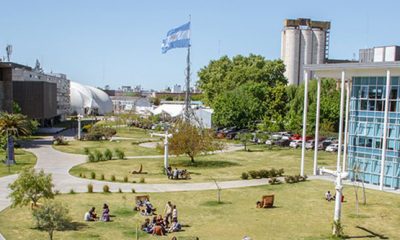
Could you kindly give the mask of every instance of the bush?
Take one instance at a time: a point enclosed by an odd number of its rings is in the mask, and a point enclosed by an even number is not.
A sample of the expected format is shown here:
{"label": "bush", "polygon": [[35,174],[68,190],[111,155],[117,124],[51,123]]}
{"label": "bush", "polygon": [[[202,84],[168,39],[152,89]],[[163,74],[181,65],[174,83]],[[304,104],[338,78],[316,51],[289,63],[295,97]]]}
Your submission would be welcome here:
{"label": "bush", "polygon": [[79,177],[82,177],[84,175],[81,173],[79,173]]}
{"label": "bush", "polygon": [[304,177],[299,175],[294,175],[296,176],[286,176],[285,178],[285,182],[288,183],[293,184],[291,183],[296,183],[306,181],[307,177],[306,174]]}
{"label": "bush", "polygon": [[118,159],[125,159],[125,155],[124,151],[123,151],[119,149],[115,149],[114,152],[115,150],[115,154]]}
{"label": "bush", "polygon": [[96,150],[94,152],[94,157],[95,161],[103,161],[104,159],[103,155],[100,151]]}
{"label": "bush", "polygon": [[145,178],[141,177],[139,180],[139,183],[145,183]]}
{"label": "bush", "polygon": [[83,173],[82,178],[86,178],[86,175],[84,174]]}
{"label": "bush", "polygon": [[115,175],[112,175],[111,177],[111,181],[116,181],[116,179]]}
{"label": "bush", "polygon": [[105,180],[105,178],[104,174],[101,174],[100,180]]}
{"label": "bush", "polygon": [[278,184],[282,183],[281,182],[278,178],[274,177],[273,176],[270,180],[269,178],[269,184],[273,185]]}
{"label": "bush", "polygon": [[54,136],[53,141],[53,145],[68,145],[68,143],[64,138],[63,136]]}
{"label": "bush", "polygon": [[94,154],[89,152],[87,156],[88,163],[89,162],[96,162],[95,155]]}
{"label": "bush", "polygon": [[88,125],[84,125],[82,128],[82,132],[86,133],[89,132],[89,131],[92,127],[94,125],[90,124],[86,124]]}
{"label": "bush", "polygon": [[270,171],[266,170],[260,170],[259,173],[258,172],[260,178],[269,178],[270,174]]}
{"label": "bush", "polygon": [[110,191],[110,190],[108,185],[104,185],[103,188],[103,192],[105,193],[109,193]]}
{"label": "bush", "polygon": [[125,176],[123,180],[124,182],[128,182],[128,176]]}
{"label": "bush", "polygon": [[132,193],[136,193],[136,192],[134,188],[131,189]]}
{"label": "bush", "polygon": [[280,169],[279,169],[277,173],[279,177],[280,176],[283,176],[284,172],[284,169],[282,168]]}
{"label": "bush", "polygon": [[91,179],[95,179],[96,177],[96,173],[95,172],[91,172]]}
{"label": "bush", "polygon": [[251,170],[253,171],[249,171],[248,174],[249,174],[251,178],[255,179],[259,177],[259,172],[255,171]]}
{"label": "bush", "polygon": [[274,168],[272,168],[269,172],[269,176],[272,177],[277,177],[278,175],[278,171]]}
{"label": "bush", "polygon": [[116,130],[114,128],[102,126],[92,126],[88,131],[86,135],[85,133],[85,139],[91,141],[97,141],[105,139],[106,140],[110,139],[112,136],[116,134]]}
{"label": "bush", "polygon": [[87,192],[89,193],[93,193],[93,186],[90,182],[87,186]]}
{"label": "bush", "polygon": [[85,147],[84,148],[84,154],[87,155],[90,153],[90,152],[89,148]]}
{"label": "bush", "polygon": [[69,193],[71,194],[75,194],[75,191],[72,189],[70,189]]}
{"label": "bush", "polygon": [[106,149],[104,152],[104,156],[105,160],[111,160],[113,156],[113,154],[111,150],[110,149]]}
{"label": "bush", "polygon": [[122,193],[122,189],[120,187],[118,190],[119,193]]}
{"label": "bush", "polygon": [[246,180],[249,178],[249,174],[245,172],[242,172],[241,179]]}

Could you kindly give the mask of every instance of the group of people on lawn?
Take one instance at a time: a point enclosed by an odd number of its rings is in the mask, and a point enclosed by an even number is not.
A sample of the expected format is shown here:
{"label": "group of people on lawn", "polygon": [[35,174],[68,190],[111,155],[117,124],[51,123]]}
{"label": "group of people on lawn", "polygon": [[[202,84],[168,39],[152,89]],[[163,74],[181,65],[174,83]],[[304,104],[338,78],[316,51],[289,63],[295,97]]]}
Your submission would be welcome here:
{"label": "group of people on lawn", "polygon": [[189,172],[185,169],[181,170],[176,168],[174,169],[173,170],[171,166],[168,166],[168,168],[166,168],[166,172],[168,177],[168,179],[190,179],[190,177]]}
{"label": "group of people on lawn", "polygon": [[110,211],[108,206],[105,202],[103,206],[103,211],[100,219],[99,217],[98,217],[96,212],[95,211],[95,207],[92,207],[89,211],[85,213],[84,218],[85,221],[98,221],[98,220],[102,221],[107,222],[111,221],[110,216]]}
{"label": "group of people on lawn", "polygon": [[[162,215],[154,216],[151,221],[150,218],[146,218],[144,223],[141,226],[141,230],[150,234],[161,236],[167,235],[165,234],[167,233],[176,232],[181,230],[181,225],[178,221],[178,212],[175,204],[174,206],[170,201],[168,201],[165,207],[164,211],[164,215],[165,217],[163,219]],[[154,211],[153,214],[155,215]]]}
{"label": "group of people on lawn", "polygon": [[[327,191],[325,194],[325,199],[330,202],[331,201],[336,199],[336,195],[332,195],[330,191]],[[344,195],[342,194],[341,198],[341,202],[344,202]]]}

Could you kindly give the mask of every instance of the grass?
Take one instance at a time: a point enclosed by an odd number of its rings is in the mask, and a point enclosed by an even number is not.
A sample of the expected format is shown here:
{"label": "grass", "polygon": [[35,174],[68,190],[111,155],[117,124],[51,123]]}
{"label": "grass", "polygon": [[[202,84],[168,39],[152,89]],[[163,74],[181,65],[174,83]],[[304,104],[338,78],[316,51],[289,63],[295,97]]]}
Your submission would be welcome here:
{"label": "grass", "polygon": [[3,160],[5,159],[5,151],[1,151],[0,154],[0,159],[2,160],[0,163],[0,177],[18,173],[24,168],[31,168],[36,164],[36,160],[37,160],[35,155],[27,151],[25,151],[21,149],[15,149],[15,156],[16,164],[10,166],[10,173],[8,167],[8,166],[4,164]]}
{"label": "grass", "polygon": [[84,148],[88,148],[92,153],[94,150],[98,150],[104,152],[105,149],[109,148],[110,150],[119,149],[123,150],[126,156],[140,156],[157,155],[161,154],[155,149],[148,148],[142,147],[136,144],[136,142],[128,140],[122,140],[120,141],[112,141],[114,142],[106,141],[69,141],[69,145],[64,145],[52,146],[57,150],[68,153],[80,154],[84,154]]}
{"label": "grass", "polygon": [[[178,237],[197,236],[201,239],[216,239],[220,240],[241,239],[246,235],[256,239],[329,239],[333,214],[334,202],[328,202],[323,199],[325,191],[329,190],[333,191],[334,187],[332,183],[320,181],[308,181],[303,183],[278,185],[226,190],[222,190],[222,204],[216,203],[216,191],[182,192],[176,193],[151,193],[150,198],[156,208],[162,210],[169,199],[177,205],[180,221],[184,225],[183,232],[172,234],[162,239],[171,239],[174,235]],[[123,193],[103,194],[88,194],[60,195],[55,198],[69,205],[70,214],[78,229],[55,232],[55,239],[135,239],[135,232],[136,224],[142,223],[145,218],[132,211],[135,194]],[[345,201],[343,208],[342,220],[345,234],[354,238],[373,238],[372,232],[393,239],[400,239],[398,225],[400,221],[400,199],[397,195],[376,191],[367,190],[367,197],[368,201],[366,206],[360,206],[360,218],[355,218],[354,190],[350,185],[344,188]],[[6,239],[47,239],[46,233],[33,228],[33,222],[29,207],[8,209],[0,213],[0,231]],[[104,202],[110,206],[111,214],[115,216],[110,223],[96,222],[86,223],[82,221],[84,213],[92,206],[97,207],[97,212],[101,213],[101,207]],[[275,193],[275,208],[269,209],[255,209],[255,203],[261,196],[270,193]],[[140,232],[139,239],[157,239],[150,235]]]}
{"label": "grass", "polygon": [[161,138],[157,137],[151,137],[150,133],[151,135],[152,130],[140,129],[141,128],[131,127],[118,127],[116,128],[117,132],[116,136],[119,137],[132,138],[132,140],[141,141],[139,142],[148,141],[157,141]]}
{"label": "grass", "polygon": [[[179,180],[179,182],[198,182],[209,181],[214,178],[220,181],[240,179],[241,173],[251,170],[255,170],[275,168],[277,169],[281,168],[285,168],[285,174],[298,174],[300,170],[300,163],[301,149],[275,149],[270,150],[266,148],[258,146],[250,146],[251,152],[241,151],[219,154],[200,156],[196,159],[195,163],[191,163],[189,159],[183,156],[170,158],[170,165],[179,169],[187,169],[191,174],[192,180]],[[176,182],[176,180],[169,180],[163,173],[163,158],[157,158],[155,159],[133,159],[81,164],[71,169],[70,173],[76,176],[82,173],[89,177],[90,172],[95,172],[98,177],[102,174],[106,175],[106,179],[112,175],[116,176],[117,181],[122,181],[125,176],[129,175],[129,182],[136,181],[141,177],[145,178],[147,183],[151,183]],[[336,154],[324,152],[319,152],[319,166],[335,166],[336,158]],[[313,155],[313,151],[307,151],[305,165],[306,174],[312,174]],[[143,170],[148,174],[134,175],[128,173],[134,170],[138,170],[141,163],[143,166]]]}

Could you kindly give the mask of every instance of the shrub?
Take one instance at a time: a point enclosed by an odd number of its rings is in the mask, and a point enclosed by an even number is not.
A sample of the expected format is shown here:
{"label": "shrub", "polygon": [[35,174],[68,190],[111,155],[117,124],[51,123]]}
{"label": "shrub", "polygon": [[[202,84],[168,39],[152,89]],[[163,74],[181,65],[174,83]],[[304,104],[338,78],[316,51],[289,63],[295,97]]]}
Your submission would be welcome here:
{"label": "shrub", "polygon": [[259,177],[259,172],[252,170],[253,171],[249,171],[248,174],[249,174],[251,178],[255,179]]}
{"label": "shrub", "polygon": [[95,179],[96,177],[96,173],[95,172],[91,172],[91,179]]}
{"label": "shrub", "polygon": [[82,177],[84,175],[81,173],[79,173],[79,177]]}
{"label": "shrub", "polygon": [[103,155],[100,151],[96,150],[94,152],[94,157],[95,161],[103,161],[104,159]]}
{"label": "shrub", "polygon": [[259,177],[264,178],[268,178],[270,176],[270,172],[267,170],[260,170],[258,174],[259,174]]}
{"label": "shrub", "polygon": [[131,189],[132,193],[136,193],[136,192],[134,188]]}
{"label": "shrub", "polygon": [[122,189],[120,187],[118,190],[119,193],[122,193]]}
{"label": "shrub", "polygon": [[71,188],[69,192],[71,194],[75,194],[75,191]]}
{"label": "shrub", "polygon": [[278,184],[282,183],[281,182],[278,178],[274,177],[273,176],[270,180],[269,178],[269,184],[273,185]]}
{"label": "shrub", "polygon": [[269,172],[270,177],[277,177],[278,175],[278,171],[274,168],[272,168]]}
{"label": "shrub", "polygon": [[279,177],[280,176],[283,176],[284,172],[284,169],[282,168],[280,169],[279,169],[277,173]]}
{"label": "shrub", "polygon": [[83,173],[82,178],[86,178],[86,175],[84,174]]}
{"label": "shrub", "polygon": [[116,179],[115,175],[112,175],[111,177],[111,181],[115,181]]}
{"label": "shrub", "polygon": [[97,141],[101,140],[106,139],[106,140],[110,138],[114,135],[116,134],[116,130],[114,128],[102,126],[92,126],[88,131],[86,135],[85,133],[85,139],[91,141]]}
{"label": "shrub", "polygon": [[89,193],[93,193],[93,186],[90,182],[87,186],[87,192]]}
{"label": "shrub", "polygon": [[89,131],[92,127],[94,125],[90,124],[86,124],[88,125],[84,125],[82,128],[82,132],[86,133],[89,132]]}
{"label": "shrub", "polygon": [[124,151],[123,151],[119,149],[115,149],[114,152],[115,150],[115,154],[118,159],[124,159],[125,158],[125,154]]}
{"label": "shrub", "polygon": [[287,176],[284,178],[285,182],[290,184],[295,183],[295,179],[294,176]]}
{"label": "shrub", "polygon": [[249,174],[245,172],[242,172],[241,179],[246,180],[249,178]]}
{"label": "shrub", "polygon": [[105,178],[104,174],[101,174],[100,180],[105,180]]}
{"label": "shrub", "polygon": [[104,156],[105,160],[111,160],[113,156],[113,154],[111,150],[110,149],[106,149],[104,152]]}
{"label": "shrub", "polygon": [[53,145],[68,145],[68,143],[64,138],[63,136],[54,136],[53,141]]}
{"label": "shrub", "polygon": [[89,152],[87,156],[87,161],[90,162],[96,162],[95,155],[94,154]]}
{"label": "shrub", "polygon": [[110,191],[110,190],[108,185],[104,185],[103,188],[103,192],[105,193],[109,193]]}
{"label": "shrub", "polygon": [[87,155],[90,153],[90,152],[89,148],[85,147],[84,148],[84,154]]}
{"label": "shrub", "polygon": [[128,182],[128,176],[125,176],[123,180],[124,182]]}
{"label": "shrub", "polygon": [[139,183],[145,183],[145,178],[141,177],[139,180]]}

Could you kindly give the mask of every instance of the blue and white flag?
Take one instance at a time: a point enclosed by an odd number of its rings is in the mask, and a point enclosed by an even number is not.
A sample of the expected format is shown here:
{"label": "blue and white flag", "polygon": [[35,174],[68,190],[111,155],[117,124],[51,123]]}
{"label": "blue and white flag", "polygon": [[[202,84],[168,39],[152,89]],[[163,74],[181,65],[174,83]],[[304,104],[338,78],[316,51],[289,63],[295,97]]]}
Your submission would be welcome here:
{"label": "blue and white flag", "polygon": [[163,54],[167,52],[169,50],[175,48],[182,48],[189,47],[190,45],[190,22],[187,23],[179,27],[172,29],[168,31],[166,39],[163,40],[162,45],[162,52]]}

